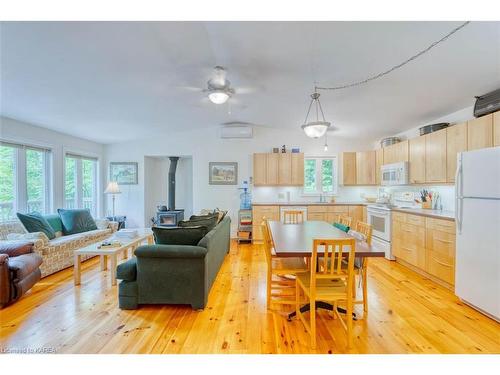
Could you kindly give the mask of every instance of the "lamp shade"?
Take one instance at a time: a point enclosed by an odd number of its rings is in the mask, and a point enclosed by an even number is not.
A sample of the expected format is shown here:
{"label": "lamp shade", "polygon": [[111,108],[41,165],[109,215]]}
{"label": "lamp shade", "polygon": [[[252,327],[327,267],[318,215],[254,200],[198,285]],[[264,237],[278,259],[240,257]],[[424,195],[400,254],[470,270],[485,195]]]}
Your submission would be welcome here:
{"label": "lamp shade", "polygon": [[114,181],[110,182],[109,182],[104,192],[106,194],[119,194],[121,193],[118,183]]}
{"label": "lamp shade", "polygon": [[325,135],[326,132],[330,126],[330,123],[325,121],[317,121],[315,122],[310,122],[303,125],[302,124],[302,128],[307,136],[313,138],[319,138]]}

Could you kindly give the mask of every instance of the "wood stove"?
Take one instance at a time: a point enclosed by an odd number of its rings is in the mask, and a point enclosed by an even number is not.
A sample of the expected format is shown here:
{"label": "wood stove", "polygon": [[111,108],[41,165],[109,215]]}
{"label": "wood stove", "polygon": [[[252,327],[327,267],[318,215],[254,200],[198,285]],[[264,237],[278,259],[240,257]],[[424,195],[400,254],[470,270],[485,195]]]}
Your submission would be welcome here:
{"label": "wood stove", "polygon": [[174,227],[177,226],[179,221],[184,219],[184,210],[170,210],[166,211],[157,211],[156,218],[156,226],[170,227]]}

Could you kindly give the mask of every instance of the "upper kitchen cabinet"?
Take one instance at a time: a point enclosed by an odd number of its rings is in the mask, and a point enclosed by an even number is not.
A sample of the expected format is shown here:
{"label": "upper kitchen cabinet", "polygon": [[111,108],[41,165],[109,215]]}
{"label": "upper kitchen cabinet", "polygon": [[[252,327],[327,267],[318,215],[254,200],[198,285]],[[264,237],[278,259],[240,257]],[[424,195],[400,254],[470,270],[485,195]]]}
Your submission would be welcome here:
{"label": "upper kitchen cabinet", "polygon": [[426,140],[424,136],[420,136],[409,140],[409,160],[410,176],[409,174],[410,183],[426,183]]}
{"label": "upper kitchen cabinet", "polygon": [[441,130],[425,135],[425,170],[426,182],[431,183],[446,182],[447,178],[447,138],[446,129]]}
{"label": "upper kitchen cabinet", "polygon": [[304,182],[304,153],[257,153],[253,155],[253,180],[255,186],[302,186]]}
{"label": "upper kitchen cabinet", "polygon": [[343,185],[356,185],[356,152],[345,152],[342,154],[343,176]]}
{"label": "upper kitchen cabinet", "polygon": [[494,146],[493,145],[493,114],[489,114],[475,119],[467,122],[467,149],[472,150],[490,147]]}
{"label": "upper kitchen cabinet", "polygon": [[271,154],[267,154],[266,173],[266,184],[269,185],[278,185],[279,180],[278,176],[279,172],[279,168],[280,154],[278,153],[269,153]]}
{"label": "upper kitchen cabinet", "polygon": [[376,151],[367,151],[365,152],[356,152],[356,185],[372,185],[376,184]]}
{"label": "upper kitchen cabinet", "polygon": [[279,154],[278,169],[278,185],[285,185],[283,186],[291,185],[292,177],[291,153],[282,153]]}
{"label": "upper kitchen cabinet", "polygon": [[267,181],[267,153],[255,153],[253,156],[253,185],[258,186],[266,185]]}
{"label": "upper kitchen cabinet", "polygon": [[455,182],[455,174],[457,166],[457,154],[461,152],[467,151],[467,123],[461,123],[447,128],[446,133],[447,141],[446,139],[447,158],[446,156],[447,164],[446,168],[447,172],[447,182],[451,183]]}
{"label": "upper kitchen cabinet", "polygon": [[498,111],[493,114],[493,138],[494,138],[493,142],[494,146],[500,146],[500,111]]}
{"label": "upper kitchen cabinet", "polygon": [[409,142],[410,141],[406,140],[383,148],[384,152],[384,164],[390,164],[400,162],[409,161]]}
{"label": "upper kitchen cabinet", "polygon": [[302,186],[304,183],[304,153],[291,153],[291,185],[298,186]]}
{"label": "upper kitchen cabinet", "polygon": [[375,172],[376,178],[376,184],[379,185],[381,184],[381,167],[384,163],[384,153],[382,148],[376,150],[376,174]]}

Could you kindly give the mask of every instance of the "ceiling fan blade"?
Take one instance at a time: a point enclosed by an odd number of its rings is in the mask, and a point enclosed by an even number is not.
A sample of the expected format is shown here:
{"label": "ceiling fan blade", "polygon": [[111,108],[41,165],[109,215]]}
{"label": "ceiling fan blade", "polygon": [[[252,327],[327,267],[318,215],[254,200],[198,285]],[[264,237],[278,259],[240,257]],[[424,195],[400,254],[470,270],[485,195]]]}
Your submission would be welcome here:
{"label": "ceiling fan blade", "polygon": [[258,91],[256,88],[246,87],[236,87],[235,89],[235,93],[238,94],[250,94],[254,93]]}
{"label": "ceiling fan blade", "polygon": [[194,86],[176,86],[175,89],[179,89],[187,91],[196,92],[203,92],[204,90],[203,88]]}

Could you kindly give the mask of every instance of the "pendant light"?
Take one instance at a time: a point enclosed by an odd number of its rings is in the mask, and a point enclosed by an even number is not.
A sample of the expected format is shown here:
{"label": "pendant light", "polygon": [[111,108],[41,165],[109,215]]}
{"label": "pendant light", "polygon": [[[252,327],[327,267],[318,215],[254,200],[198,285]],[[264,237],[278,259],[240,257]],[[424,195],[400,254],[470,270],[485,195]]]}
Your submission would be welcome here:
{"label": "pendant light", "polygon": [[[311,100],[306,116],[304,123],[301,127],[304,131],[307,136],[311,138],[319,138],[325,135],[331,123],[326,121],[324,115],[321,105],[319,100],[320,94],[315,91],[311,96]],[[313,104],[314,104],[316,115],[316,121],[312,121],[308,122],[308,118]],[[321,112],[321,121],[319,116]]]}

